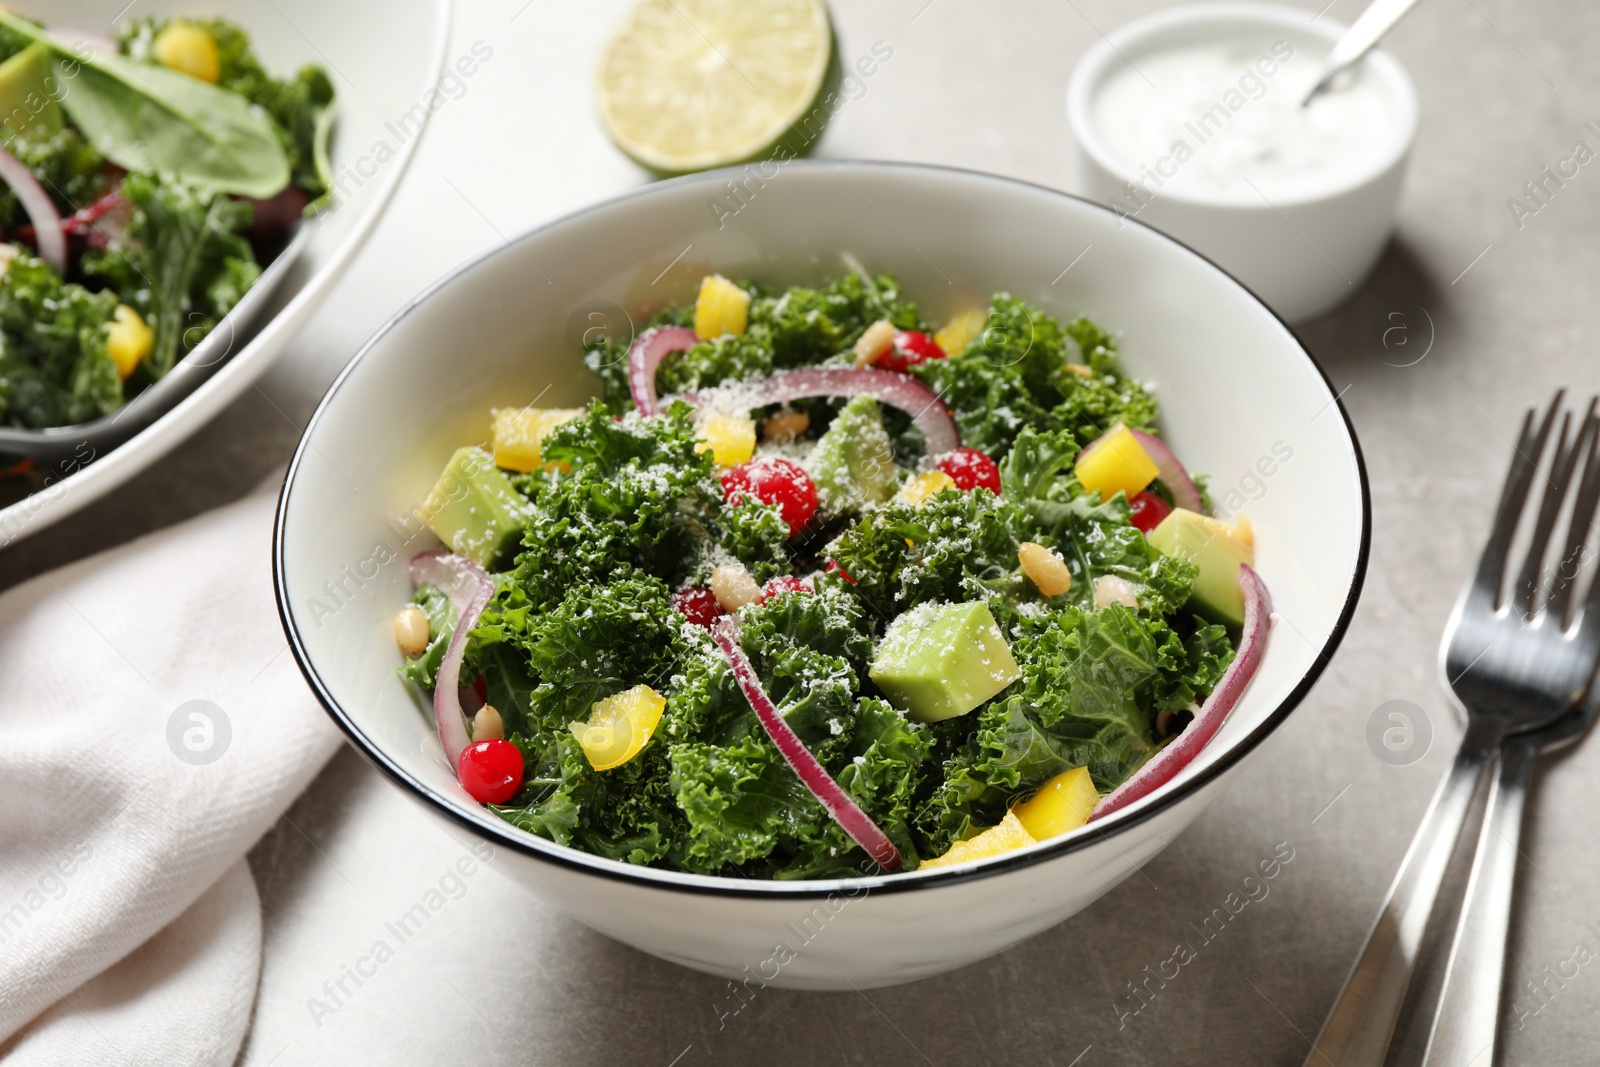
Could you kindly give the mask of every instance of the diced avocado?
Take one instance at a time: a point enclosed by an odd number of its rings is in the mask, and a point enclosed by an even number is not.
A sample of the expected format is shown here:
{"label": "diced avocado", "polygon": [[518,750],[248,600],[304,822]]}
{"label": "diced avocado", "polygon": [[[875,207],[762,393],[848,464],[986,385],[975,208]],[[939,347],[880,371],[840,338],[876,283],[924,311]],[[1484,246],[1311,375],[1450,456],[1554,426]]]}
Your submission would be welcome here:
{"label": "diced avocado", "polygon": [[53,70],[51,49],[42,42],[35,42],[0,64],[0,123],[8,134],[25,134],[39,125],[52,135],[63,127],[63,114],[59,101],[64,87],[57,84],[59,77]]}
{"label": "diced avocado", "polygon": [[897,478],[890,439],[882,424],[878,402],[870,396],[857,396],[842,408],[816,445],[808,465],[824,512],[835,515],[857,510],[867,504],[881,504],[893,495]]}
{"label": "diced avocado", "polygon": [[1200,570],[1188,605],[1196,612],[1224,624],[1241,626],[1244,618],[1244,598],[1237,579],[1239,565],[1253,563],[1253,544],[1234,525],[1179,508],[1173,510],[1148,536],[1148,541],[1164,554],[1193,562]]}
{"label": "diced avocado", "polygon": [[453,454],[435,486],[423,503],[419,515],[451,550],[466,556],[486,567],[493,567],[515,543],[532,511],[531,503],[517,492],[505,475],[497,468],[491,455],[482,448],[464,447]]}
{"label": "diced avocado", "polygon": [[966,714],[1006,688],[1022,674],[1004,637],[984,602],[922,606],[895,619],[880,645],[868,674],[893,704],[918,721],[931,723]]}

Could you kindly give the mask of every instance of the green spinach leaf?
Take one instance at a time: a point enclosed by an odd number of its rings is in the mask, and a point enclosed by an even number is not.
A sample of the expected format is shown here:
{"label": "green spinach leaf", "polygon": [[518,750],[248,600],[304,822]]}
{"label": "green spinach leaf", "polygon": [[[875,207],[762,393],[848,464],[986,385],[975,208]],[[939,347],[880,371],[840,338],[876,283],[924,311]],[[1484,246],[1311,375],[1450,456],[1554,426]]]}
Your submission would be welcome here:
{"label": "green spinach leaf", "polygon": [[290,181],[290,164],[268,115],[238,95],[177,72],[108,54],[81,59],[68,45],[21,18],[0,9],[0,26],[51,48],[55,53],[55,75],[72,85],[61,101],[70,118],[103,156],[131,171],[162,171],[224,192],[259,198],[271,197]]}

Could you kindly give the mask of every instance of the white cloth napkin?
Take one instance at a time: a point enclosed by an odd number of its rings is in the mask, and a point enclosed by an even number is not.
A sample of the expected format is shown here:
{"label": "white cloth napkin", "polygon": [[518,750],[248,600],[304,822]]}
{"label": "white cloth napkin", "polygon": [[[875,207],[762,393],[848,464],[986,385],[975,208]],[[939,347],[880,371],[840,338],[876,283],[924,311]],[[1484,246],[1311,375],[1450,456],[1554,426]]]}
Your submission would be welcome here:
{"label": "white cloth napkin", "polygon": [[311,695],[286,648],[272,596],[269,551],[273,499],[259,495],[31,581],[0,596],[0,1051],[17,1063],[232,1064],[248,1024],[260,967],[260,907],[244,853],[277,821],[337,747],[338,735]]}

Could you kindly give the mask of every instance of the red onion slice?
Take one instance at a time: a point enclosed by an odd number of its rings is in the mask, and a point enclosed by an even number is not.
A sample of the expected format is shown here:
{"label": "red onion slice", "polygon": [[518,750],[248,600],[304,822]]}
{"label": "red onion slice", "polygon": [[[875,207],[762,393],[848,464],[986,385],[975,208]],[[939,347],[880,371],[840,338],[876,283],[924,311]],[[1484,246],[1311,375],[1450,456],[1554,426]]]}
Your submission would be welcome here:
{"label": "red onion slice", "polygon": [[440,550],[419,553],[410,561],[409,570],[414,587],[433,584],[446,594],[457,614],[457,620],[436,677],[433,701],[436,724],[449,766],[455,770],[461,753],[471,742],[460,698],[460,674],[469,633],[477,624],[493,589],[493,581],[479,565],[465,557]]}
{"label": "red onion slice", "polygon": [[647,417],[657,414],[660,408],[655,380],[657,371],[664,358],[671,353],[688,349],[699,343],[700,339],[693,330],[686,327],[667,326],[647,330],[636,339],[630,348],[628,356],[628,379],[632,398],[639,413]]}
{"label": "red onion slice", "polygon": [[65,233],[77,233],[91,229],[98,220],[110,212],[124,208],[126,204],[119,186],[77,211],[63,220],[61,228]]}
{"label": "red onion slice", "polygon": [[918,379],[910,375],[870,368],[822,367],[778,372],[766,377],[742,381],[713,389],[674,395],[667,400],[683,400],[697,407],[723,397],[736,408],[751,409],[813,397],[851,397],[865,394],[907,413],[924,436],[928,456],[938,455],[960,447],[960,432],[942,399]]}
{"label": "red onion slice", "polygon": [[711,635],[729,661],[735,678],[764,728],[785,759],[830,815],[882,868],[891,873],[899,869],[903,862],[902,855],[877,824],[850,798],[809,750],[779,712],[764,688],[754,668],[738,642],[738,625],[735,616],[724,616],[711,626]]}
{"label": "red onion slice", "polygon": [[[1165,442],[1151,434],[1129,428],[1130,433],[1158,467],[1158,479],[1166,486],[1176,507],[1199,513],[1203,512],[1201,497],[1197,487],[1183,465]],[[1099,446],[1109,435],[1109,431],[1082,449],[1084,456]]]}
{"label": "red onion slice", "polygon": [[0,177],[12,188],[34,227],[39,257],[58,272],[64,274],[67,266],[67,249],[61,217],[49,195],[25,164],[4,149],[0,149]]}
{"label": "red onion slice", "polygon": [[1257,670],[1266,644],[1272,607],[1270,597],[1258,574],[1249,565],[1240,564],[1238,581],[1245,597],[1245,614],[1240,642],[1235,657],[1189,726],[1141,767],[1125,782],[1099,801],[1088,819],[1093,822],[1136,802],[1172,780],[1213,738]]}

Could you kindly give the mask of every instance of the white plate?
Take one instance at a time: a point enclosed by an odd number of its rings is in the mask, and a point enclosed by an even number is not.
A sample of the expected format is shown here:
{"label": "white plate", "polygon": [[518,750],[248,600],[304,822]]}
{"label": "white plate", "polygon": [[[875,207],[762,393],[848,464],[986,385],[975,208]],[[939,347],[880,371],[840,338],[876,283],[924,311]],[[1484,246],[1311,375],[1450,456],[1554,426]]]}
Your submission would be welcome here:
{"label": "white plate", "polygon": [[[334,83],[339,111],[333,133],[331,159],[336,185],[345,195],[312,222],[313,237],[254,329],[214,375],[157,421],[120,447],[100,456],[86,444],[46,475],[45,488],[0,510],[0,549],[36,533],[131,479],[219,414],[264,373],[329,292],[372,231],[411,160],[429,112],[427,101],[441,75],[448,43],[452,0],[410,2],[403,18],[381,0],[271,0],[155,0],[130,9],[126,18],[164,14],[200,14],[231,19],[247,30],[266,69],[279,76],[290,74],[306,63],[321,63]],[[117,8],[97,0],[30,0],[16,10],[46,20],[54,27],[79,27],[86,33],[110,33],[106,20]]]}

